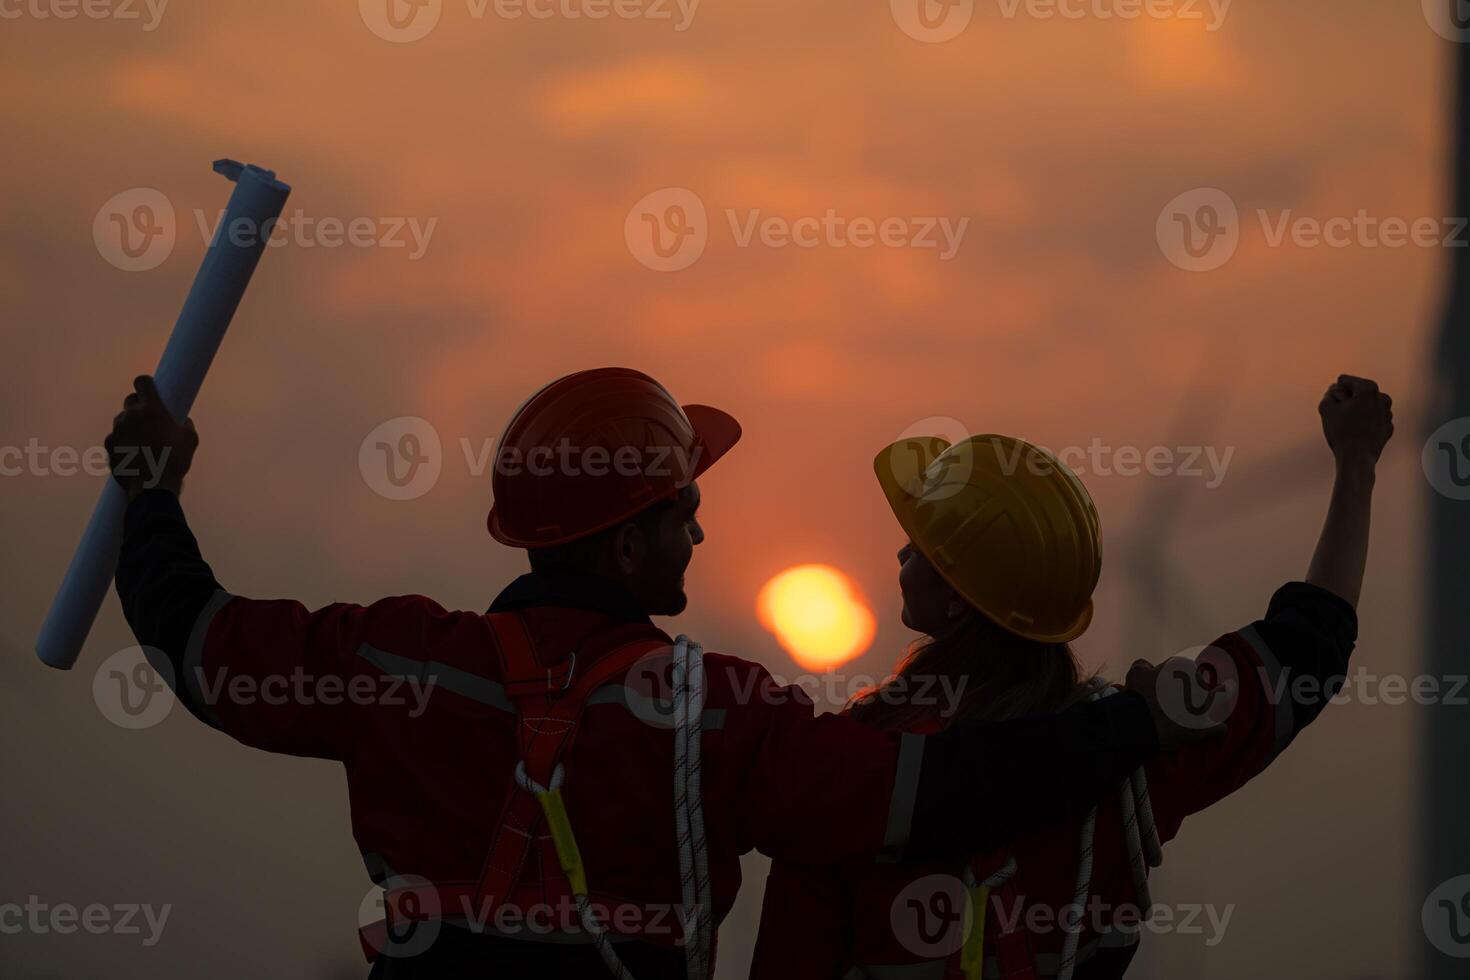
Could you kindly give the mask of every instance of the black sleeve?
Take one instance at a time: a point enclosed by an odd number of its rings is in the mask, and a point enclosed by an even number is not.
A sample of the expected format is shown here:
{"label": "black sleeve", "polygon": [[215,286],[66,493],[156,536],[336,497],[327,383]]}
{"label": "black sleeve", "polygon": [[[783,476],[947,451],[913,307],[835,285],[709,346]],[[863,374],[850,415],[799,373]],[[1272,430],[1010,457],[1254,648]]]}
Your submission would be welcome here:
{"label": "black sleeve", "polygon": [[[1265,617],[1252,626],[1280,665],[1284,684],[1289,684],[1294,735],[1316,719],[1328,701],[1341,690],[1357,636],[1358,620],[1354,607],[1336,594],[1305,582],[1290,582],[1278,589],[1272,598]],[[1299,678],[1309,678],[1312,683],[1295,683]]]}
{"label": "black sleeve", "polygon": [[129,503],[125,516],[123,537],[116,575],[116,585],[124,615],[140,645],[162,651],[174,668],[176,677],[182,676],[184,655],[193,626],[210,598],[221,588],[201,554],[175,493],[157,488],[143,491]]}
{"label": "black sleeve", "polygon": [[956,858],[1001,846],[1023,833],[1084,816],[1095,804],[1158,751],[1157,732],[1147,703],[1136,693],[1126,692],[1072,707],[1065,712],[991,724],[958,724],[926,739],[910,837],[901,859],[911,861]]}

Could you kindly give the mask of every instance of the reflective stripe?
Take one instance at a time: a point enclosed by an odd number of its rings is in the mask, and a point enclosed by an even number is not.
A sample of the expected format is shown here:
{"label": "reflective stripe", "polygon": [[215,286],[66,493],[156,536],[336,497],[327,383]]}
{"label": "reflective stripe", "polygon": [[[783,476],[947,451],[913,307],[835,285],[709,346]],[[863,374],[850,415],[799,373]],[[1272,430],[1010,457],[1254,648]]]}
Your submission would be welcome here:
{"label": "reflective stripe", "polygon": [[[612,683],[598,688],[586,700],[586,706],[616,705],[622,707],[650,726],[671,730],[674,726],[674,702],[671,696],[667,699],[655,698],[634,690],[623,683]],[[726,720],[726,709],[710,708],[702,713],[701,727],[706,730],[723,728]]]}
{"label": "reflective stripe", "polygon": [[418,681],[423,685],[432,684],[480,703],[511,713],[515,712],[514,706],[507,696],[502,685],[495,681],[440,662],[418,660],[390,653],[365,643],[356,650],[358,655],[388,675]]}
{"label": "reflective stripe", "polygon": [[218,589],[210,598],[199,614],[191,630],[182,662],[185,703],[198,718],[217,730],[223,730],[213,705],[208,702],[201,685],[205,642],[209,628],[215,615],[235,596]]}
{"label": "reflective stripe", "polygon": [[910,837],[924,750],[924,736],[905,732],[901,737],[888,819],[880,860],[886,863],[897,862]]}
{"label": "reflective stripe", "polygon": [[1268,686],[1265,695],[1265,702],[1271,706],[1274,715],[1275,731],[1273,746],[1273,756],[1284,750],[1294,737],[1295,727],[1292,700],[1288,686],[1289,678],[1277,659],[1252,625],[1238,631],[1240,636],[1246,640],[1260,659]]}
{"label": "reflective stripe", "polygon": [[[477,934],[526,942],[557,944],[593,944],[597,938],[587,931],[569,932],[529,927],[523,930],[502,930],[490,924],[481,924],[465,914],[463,905],[456,910],[445,909],[441,921],[450,926]],[[638,935],[626,935],[610,931],[607,938],[614,943],[642,941]],[[722,916],[714,919],[716,926],[724,920]]]}
{"label": "reflective stripe", "polygon": [[[512,714],[517,711],[500,682],[440,662],[418,660],[385,651],[364,643],[357,651],[358,655],[386,674],[437,686],[475,701]],[[614,705],[622,707],[652,726],[671,730],[673,726],[672,700],[665,701],[642,695],[619,682],[598,688],[584,702],[589,707],[599,705]],[[720,730],[725,725],[726,709],[707,709],[703,715],[703,728]]]}

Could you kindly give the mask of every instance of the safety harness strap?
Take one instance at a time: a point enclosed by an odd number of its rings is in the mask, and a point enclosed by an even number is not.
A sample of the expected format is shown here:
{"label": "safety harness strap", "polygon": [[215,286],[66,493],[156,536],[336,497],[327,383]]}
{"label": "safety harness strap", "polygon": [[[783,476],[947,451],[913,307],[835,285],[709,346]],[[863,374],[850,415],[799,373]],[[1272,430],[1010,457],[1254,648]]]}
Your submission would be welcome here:
{"label": "safety harness strap", "polygon": [[[964,877],[973,916],[963,946],[947,960],[946,980],[982,980],[986,957],[992,952],[1002,980],[1039,980],[1028,934],[1018,927],[1022,899],[1015,881],[1017,866],[1013,856],[1007,855],[981,878],[972,866],[966,866]],[[993,936],[987,936],[987,920],[993,904],[998,914],[993,917],[999,928]]]}
{"label": "safety harness strap", "polygon": [[[579,667],[575,650],[562,665],[546,668],[536,658],[532,641],[519,614],[509,613],[488,616],[500,650],[503,684],[519,713],[518,740],[525,774],[533,785],[550,786],[557,766],[569,750],[590,693],[623,673],[641,658],[665,645],[661,640],[643,640],[614,647],[594,659],[583,654],[584,663]],[[520,879],[534,838],[546,814],[544,800],[514,783],[507,798],[481,875],[476,904],[491,911],[507,898]]]}
{"label": "safety harness strap", "polygon": [[[534,644],[520,614],[506,613],[486,617],[495,637],[503,687],[518,714],[517,739],[522,757],[509,788],[479,880],[415,885],[390,890],[385,897],[386,920],[360,930],[360,940],[371,962],[396,922],[463,915],[479,922],[489,922],[517,887],[526,887],[526,861],[545,821],[550,831],[550,848],[543,848],[540,887],[545,891],[551,867],[559,864],[586,924],[588,885],[571,825],[560,797],[561,768],[591,694],[626,673],[641,659],[669,645],[661,638],[627,639],[621,630],[598,636],[593,645],[571,653],[563,663],[547,667],[537,659]],[[607,935],[598,932],[597,946],[617,978],[627,975],[606,943]]]}

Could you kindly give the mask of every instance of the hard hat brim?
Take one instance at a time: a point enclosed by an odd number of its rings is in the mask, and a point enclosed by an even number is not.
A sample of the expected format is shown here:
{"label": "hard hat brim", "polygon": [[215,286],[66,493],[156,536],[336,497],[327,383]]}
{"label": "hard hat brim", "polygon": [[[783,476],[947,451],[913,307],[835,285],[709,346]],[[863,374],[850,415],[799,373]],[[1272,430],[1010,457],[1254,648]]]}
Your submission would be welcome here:
{"label": "hard hat brim", "polygon": [[1044,643],[1064,643],[1075,639],[1086,631],[1093,619],[1094,605],[1090,599],[1081,613],[1066,629],[1056,633],[1020,632],[1006,625],[972,596],[969,592],[927,548],[916,511],[923,500],[924,478],[929,466],[951,446],[948,442],[936,437],[914,437],[890,444],[875,456],[873,464],[876,477],[892,512],[915,548],[927,558],[941,577],[973,606],[1003,628],[1029,639]]}
{"label": "hard hat brim", "polygon": [[703,451],[695,466],[691,479],[696,479],[733,448],[742,436],[742,429],[739,423],[732,415],[714,407],[696,404],[682,406],[699,438]]}
{"label": "hard hat brim", "polygon": [[[694,461],[689,482],[696,480],[731,449],[741,439],[742,429],[739,423],[732,415],[714,407],[697,404],[681,406],[698,439],[698,458]],[[507,532],[501,523],[497,506],[493,503],[487,518],[487,527],[491,536],[500,543],[513,547],[544,547],[565,543],[617,525],[658,502],[654,499],[594,528],[586,530],[573,537],[555,541],[529,541],[519,539]]]}

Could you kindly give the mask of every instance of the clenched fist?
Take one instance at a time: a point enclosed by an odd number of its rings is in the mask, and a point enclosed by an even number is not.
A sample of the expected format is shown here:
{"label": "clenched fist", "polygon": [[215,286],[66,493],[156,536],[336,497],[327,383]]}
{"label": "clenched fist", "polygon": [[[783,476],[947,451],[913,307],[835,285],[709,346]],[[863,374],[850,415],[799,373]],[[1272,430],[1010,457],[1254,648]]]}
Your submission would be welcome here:
{"label": "clenched fist", "polygon": [[127,491],[130,500],[143,490],[158,487],[179,494],[199,439],[191,419],[181,424],[175,421],[161,400],[151,376],[141,375],[134,380],[134,392],[125,398],[122,411],[114,418],[112,432],[104,441],[113,475]]}
{"label": "clenched fist", "polygon": [[1319,405],[1325,437],[1339,464],[1363,465],[1371,468],[1376,465],[1382,451],[1394,432],[1391,397],[1379,391],[1376,382],[1343,374],[1325,393]]}

